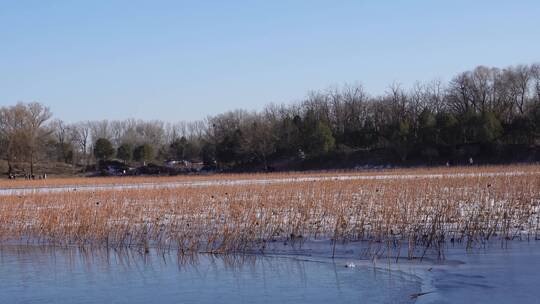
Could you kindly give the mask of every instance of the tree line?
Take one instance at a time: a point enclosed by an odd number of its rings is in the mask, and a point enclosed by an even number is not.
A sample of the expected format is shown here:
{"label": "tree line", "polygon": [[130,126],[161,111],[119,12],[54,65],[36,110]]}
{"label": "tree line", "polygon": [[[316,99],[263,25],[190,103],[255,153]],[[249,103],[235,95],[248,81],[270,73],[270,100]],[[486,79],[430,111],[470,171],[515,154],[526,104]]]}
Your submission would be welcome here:
{"label": "tree line", "polygon": [[375,96],[368,94],[361,85],[347,85],[343,87],[311,92],[301,101],[285,105],[270,104],[260,111],[234,110],[198,121],[171,123],[130,119],[119,121],[88,121],[70,124],[54,118],[49,108],[39,103],[20,103],[0,108],[0,157],[7,162],[11,173],[13,164],[26,163],[33,175],[35,162],[64,162],[87,167],[99,160],[116,158],[128,163],[137,162],[141,163],[162,161],[167,159],[200,161],[209,166],[231,168],[254,164],[266,167],[279,160],[293,160],[302,161],[332,159],[360,151],[369,156],[384,153],[389,161],[406,162],[415,159],[423,162],[456,160],[472,157],[509,157],[500,151],[511,151],[511,147],[537,147],[540,135],[540,64],[511,66],[503,69],[480,66],[457,75],[447,83],[436,81],[415,84],[412,88],[405,89],[398,84],[392,84],[384,94]]}

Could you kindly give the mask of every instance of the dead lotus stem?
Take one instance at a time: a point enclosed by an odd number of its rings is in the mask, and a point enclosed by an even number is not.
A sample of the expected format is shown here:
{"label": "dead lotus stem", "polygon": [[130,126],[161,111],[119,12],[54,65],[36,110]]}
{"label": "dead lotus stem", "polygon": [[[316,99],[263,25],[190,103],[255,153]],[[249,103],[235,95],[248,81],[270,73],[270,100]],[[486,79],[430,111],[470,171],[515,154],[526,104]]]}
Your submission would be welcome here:
{"label": "dead lotus stem", "polygon": [[[540,166],[531,166],[474,168],[429,170],[425,169],[385,172],[388,176],[383,178],[298,180],[294,182],[227,184],[219,183],[232,176],[196,177],[216,182],[194,187],[185,186],[179,187],[97,189],[78,191],[52,191],[0,196],[0,242],[22,241],[30,243],[89,246],[126,247],[176,249],[182,253],[209,252],[267,252],[275,243],[299,246],[314,240],[327,240],[333,256],[339,244],[349,242],[363,242],[369,245],[367,251],[374,255],[386,254],[411,258],[421,257],[431,251],[443,258],[445,246],[463,244],[467,249],[497,238],[503,246],[512,239],[538,239],[540,228]],[[306,177],[303,173],[264,175],[240,175],[240,179],[284,179]],[[133,178],[123,183],[152,182],[164,182],[159,178]],[[443,176],[420,176],[401,179],[401,175],[422,174],[426,172]],[[88,179],[98,184],[107,183],[116,179]],[[509,173],[505,175],[479,174],[491,172]],[[66,182],[84,184],[87,180],[75,180]],[[164,181],[188,181],[179,177]],[[352,171],[336,176],[355,176]],[[61,180],[53,180],[51,186],[62,184]],[[319,176],[331,176],[329,172]]]}

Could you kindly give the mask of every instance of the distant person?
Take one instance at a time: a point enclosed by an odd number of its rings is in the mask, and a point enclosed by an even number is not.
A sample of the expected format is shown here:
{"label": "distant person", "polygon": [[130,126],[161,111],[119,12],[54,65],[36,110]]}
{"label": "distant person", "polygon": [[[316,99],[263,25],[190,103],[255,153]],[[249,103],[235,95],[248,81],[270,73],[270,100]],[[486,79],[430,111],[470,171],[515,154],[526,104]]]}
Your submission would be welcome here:
{"label": "distant person", "polygon": [[473,166],[472,165],[474,164],[473,159],[471,156],[469,159],[469,165]]}
{"label": "distant person", "polygon": [[302,161],[304,161],[306,157],[304,152],[301,148],[300,150],[299,148],[297,156],[299,160],[300,159]]}

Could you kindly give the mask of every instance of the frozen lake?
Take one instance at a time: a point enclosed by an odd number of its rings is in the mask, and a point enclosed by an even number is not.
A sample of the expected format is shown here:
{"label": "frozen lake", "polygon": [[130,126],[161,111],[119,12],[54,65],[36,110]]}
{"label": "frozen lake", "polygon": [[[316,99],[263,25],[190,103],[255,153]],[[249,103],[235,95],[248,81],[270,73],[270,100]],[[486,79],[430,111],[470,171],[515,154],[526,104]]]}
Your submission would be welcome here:
{"label": "frozen lake", "polygon": [[490,244],[489,248],[475,250],[467,253],[460,249],[450,249],[448,253],[449,260],[448,265],[434,266],[430,272],[424,271],[423,289],[429,289],[436,292],[421,297],[419,303],[488,303],[492,304],[501,303],[540,303],[540,241],[510,241],[506,249],[501,248],[500,243]]}
{"label": "frozen lake", "polygon": [[146,255],[131,251],[118,252],[101,250],[85,252],[75,249],[55,249],[44,247],[31,247],[3,246],[0,250],[0,298],[2,303],[359,303],[411,303],[410,295],[420,290],[419,278],[404,273],[365,266],[346,268],[343,261],[334,263],[331,259],[313,260],[286,257],[240,256],[220,256],[198,255],[195,260],[179,260],[176,254],[160,254],[152,250]]}
{"label": "frozen lake", "polygon": [[[448,249],[447,260],[443,263],[427,258],[422,263],[403,260],[397,264],[383,258],[375,262],[351,258],[330,259],[326,257],[306,256],[217,255],[198,255],[188,258],[181,258],[173,252],[161,253],[152,249],[148,255],[132,250],[117,251],[101,249],[87,250],[31,246],[3,245],[0,249],[0,299],[5,303],[184,303],[192,302],[203,303],[409,303],[539,303],[540,295],[540,242],[512,241],[507,249],[500,248],[500,244],[491,244],[490,248],[478,249],[468,253],[461,248]],[[419,293],[427,293],[416,298],[411,296]],[[344,267],[352,263],[355,267]]]}

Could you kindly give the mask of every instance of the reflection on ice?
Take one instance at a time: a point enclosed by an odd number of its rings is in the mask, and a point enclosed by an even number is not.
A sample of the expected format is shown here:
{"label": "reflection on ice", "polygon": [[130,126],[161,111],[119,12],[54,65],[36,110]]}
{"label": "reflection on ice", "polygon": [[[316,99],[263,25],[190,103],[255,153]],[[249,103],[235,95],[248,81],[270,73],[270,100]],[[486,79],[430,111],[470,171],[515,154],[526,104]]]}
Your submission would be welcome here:
{"label": "reflection on ice", "polygon": [[501,248],[500,243],[487,244],[486,248],[467,251],[462,248],[448,248],[446,260],[440,261],[432,253],[423,260],[391,259],[368,260],[356,259],[351,255],[333,260],[327,257],[294,255],[280,256],[248,255],[179,255],[172,251],[151,250],[147,253],[137,250],[109,250],[102,248],[90,249],[67,247],[5,245],[0,247],[0,298],[7,303],[45,303],[58,302],[97,303],[109,302],[122,303],[176,303],[181,302],[220,303],[359,303],[406,303],[410,302],[425,303],[537,303],[540,293],[537,283],[540,277],[540,242],[514,241],[506,248]]}
{"label": "reflection on ice", "polygon": [[152,250],[147,254],[139,251],[127,250],[118,251],[101,249],[57,248],[42,246],[1,246],[0,251],[0,296],[6,303],[51,302],[103,303],[107,302],[122,303],[176,303],[181,302],[220,303],[356,303],[360,302],[377,303],[406,303],[412,301],[410,295],[420,291],[420,283],[417,277],[397,271],[375,268],[370,264],[346,269],[346,261],[326,259],[305,259],[297,257],[278,257],[243,255],[193,255],[185,256]]}

